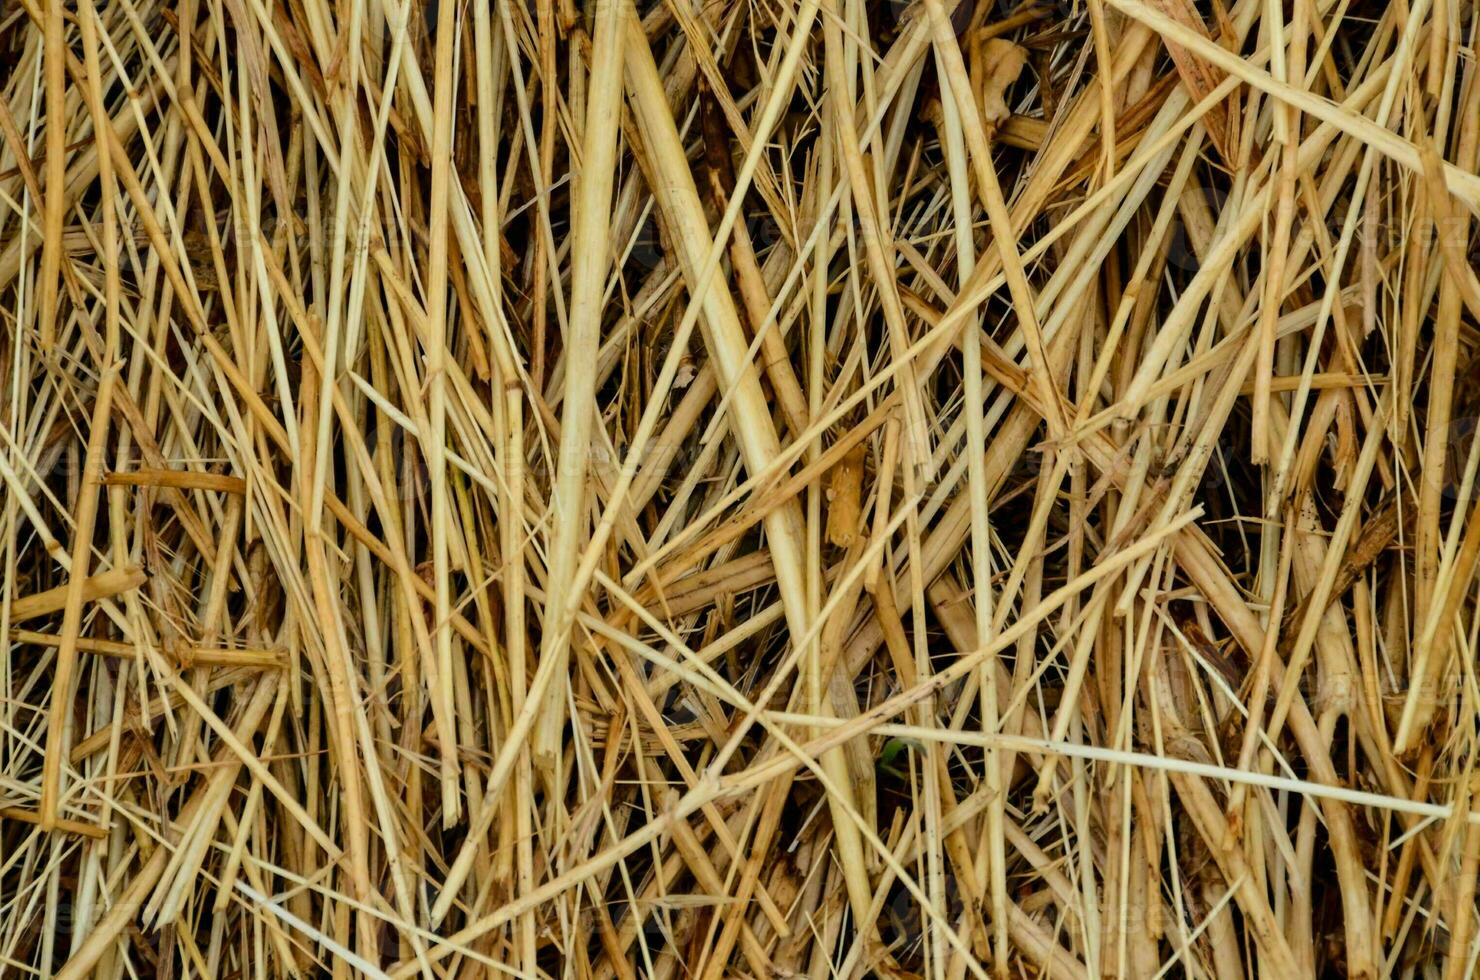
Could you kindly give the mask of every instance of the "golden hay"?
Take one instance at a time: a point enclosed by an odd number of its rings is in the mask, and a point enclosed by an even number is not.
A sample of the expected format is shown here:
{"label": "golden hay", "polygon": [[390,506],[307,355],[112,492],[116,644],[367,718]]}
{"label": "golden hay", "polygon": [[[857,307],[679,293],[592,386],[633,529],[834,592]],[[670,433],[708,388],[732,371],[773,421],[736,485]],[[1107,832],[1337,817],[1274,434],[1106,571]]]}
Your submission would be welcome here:
{"label": "golden hay", "polygon": [[19,0],[0,12],[0,976],[842,978],[1472,976],[1477,955],[1480,470],[1479,27],[1475,0],[495,0],[468,4],[291,0]]}

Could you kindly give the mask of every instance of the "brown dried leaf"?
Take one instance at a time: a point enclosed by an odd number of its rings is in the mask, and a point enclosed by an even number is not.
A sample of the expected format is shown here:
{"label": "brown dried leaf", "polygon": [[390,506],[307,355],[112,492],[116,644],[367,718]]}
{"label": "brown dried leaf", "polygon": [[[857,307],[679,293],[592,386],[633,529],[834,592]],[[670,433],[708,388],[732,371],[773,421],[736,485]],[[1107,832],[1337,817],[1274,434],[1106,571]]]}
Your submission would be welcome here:
{"label": "brown dried leaf", "polygon": [[[1211,93],[1225,78],[1225,73],[1176,44],[1162,39],[1193,102],[1200,101]],[[1235,103],[1234,96],[1227,101],[1215,107],[1204,116],[1204,122],[1212,141],[1225,161],[1233,164],[1237,146]],[[1186,27],[1212,40],[1212,36],[1192,0],[1147,0],[1149,5]]]}
{"label": "brown dried leaf", "polygon": [[972,67],[972,74],[985,126],[993,130],[1011,117],[1011,111],[1005,100],[1005,92],[1019,77],[1027,61],[1027,51],[1020,46],[1003,38],[987,38],[975,48]]}

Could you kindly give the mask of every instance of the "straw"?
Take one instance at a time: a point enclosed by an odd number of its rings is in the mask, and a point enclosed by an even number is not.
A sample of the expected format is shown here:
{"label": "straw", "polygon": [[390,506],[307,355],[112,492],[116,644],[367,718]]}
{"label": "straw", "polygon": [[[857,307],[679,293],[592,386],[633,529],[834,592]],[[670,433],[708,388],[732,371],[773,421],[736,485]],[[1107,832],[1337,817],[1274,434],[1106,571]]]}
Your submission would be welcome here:
{"label": "straw", "polygon": [[862,978],[1472,976],[1480,959],[1479,801],[1480,345],[1480,20],[1474,0],[802,0],[787,2],[500,0],[481,4],[248,0],[19,0],[0,11],[0,976],[185,977]]}

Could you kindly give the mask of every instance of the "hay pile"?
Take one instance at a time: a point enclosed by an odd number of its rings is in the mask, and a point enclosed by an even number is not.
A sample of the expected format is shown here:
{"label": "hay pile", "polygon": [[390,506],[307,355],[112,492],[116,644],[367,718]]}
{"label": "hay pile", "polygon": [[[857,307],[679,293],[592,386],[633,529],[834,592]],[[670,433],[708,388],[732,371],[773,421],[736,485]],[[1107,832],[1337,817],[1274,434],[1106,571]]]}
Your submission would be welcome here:
{"label": "hay pile", "polygon": [[1471,976],[1480,827],[1476,674],[1480,289],[1475,272],[1480,109],[1474,0],[924,0],[349,2],[310,0],[18,0],[0,7],[0,799],[0,975],[67,977],[497,976],[599,978]]}

